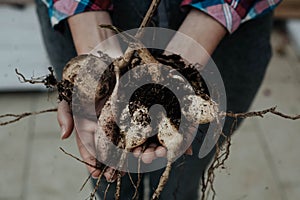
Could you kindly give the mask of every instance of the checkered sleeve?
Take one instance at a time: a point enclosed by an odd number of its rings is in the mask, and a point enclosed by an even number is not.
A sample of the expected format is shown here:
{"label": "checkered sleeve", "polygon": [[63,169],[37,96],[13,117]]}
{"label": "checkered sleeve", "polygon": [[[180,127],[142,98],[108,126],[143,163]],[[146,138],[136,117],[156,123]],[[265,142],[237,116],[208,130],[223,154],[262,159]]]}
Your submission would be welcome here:
{"label": "checkered sleeve", "polygon": [[235,31],[239,26],[242,23],[246,21],[254,18],[260,15],[270,11],[274,9],[282,0],[184,0],[181,5],[184,7],[189,6],[200,10],[206,13],[211,16],[219,22],[231,33]]}
{"label": "checkered sleeve", "polygon": [[62,20],[68,17],[82,12],[89,11],[109,10],[111,7],[111,1],[109,0],[42,0],[48,8],[48,12],[51,23],[53,27],[59,23]]}

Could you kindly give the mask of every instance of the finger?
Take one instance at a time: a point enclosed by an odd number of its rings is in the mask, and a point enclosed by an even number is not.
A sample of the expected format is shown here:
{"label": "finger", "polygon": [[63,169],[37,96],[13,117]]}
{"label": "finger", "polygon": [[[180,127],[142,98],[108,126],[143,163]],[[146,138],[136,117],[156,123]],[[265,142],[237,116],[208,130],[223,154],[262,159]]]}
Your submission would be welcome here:
{"label": "finger", "polygon": [[138,148],[134,148],[133,153],[134,157],[138,158],[141,154],[142,152],[142,147],[136,147]]}
{"label": "finger", "polygon": [[155,150],[155,153],[156,157],[166,157],[167,153],[167,152],[166,148],[162,146],[158,146]]}
{"label": "finger", "polygon": [[156,148],[158,145],[155,143],[151,143],[151,145],[150,143],[148,147],[150,148],[154,147],[152,148]]}
{"label": "finger", "polygon": [[[74,119],[75,127],[76,131],[78,132],[80,136],[85,136],[86,134],[90,136],[94,136],[95,131],[97,126],[97,122],[89,119],[82,118],[75,116],[74,115]],[[89,136],[88,138],[90,138]]]}
{"label": "finger", "polygon": [[155,149],[154,147],[150,147],[146,149],[142,155],[142,160],[145,164],[149,164],[150,163],[156,158],[155,155],[154,151]]}
{"label": "finger", "polygon": [[112,181],[111,180],[112,170],[112,168],[109,168],[105,170],[104,174],[103,174],[107,181],[108,182]]}
{"label": "finger", "polygon": [[109,168],[105,171],[104,175],[108,183],[109,182],[114,182],[117,178],[118,171],[117,171],[114,169],[110,167],[111,168]]}
{"label": "finger", "polygon": [[58,104],[57,119],[61,129],[61,138],[64,139],[68,138],[71,134],[73,130],[74,126],[73,118],[72,115],[71,110],[68,104],[65,100],[63,100]]}
{"label": "finger", "polygon": [[[87,133],[77,133],[77,130],[76,133],[76,139],[78,148],[81,156],[84,161],[94,166],[97,164],[95,154],[94,139],[93,134]],[[89,172],[93,178],[97,178],[100,174],[100,170],[90,166],[87,166],[87,168]]]}
{"label": "finger", "polygon": [[189,146],[187,150],[186,149],[185,154],[189,155],[193,155],[193,153],[192,146]]}

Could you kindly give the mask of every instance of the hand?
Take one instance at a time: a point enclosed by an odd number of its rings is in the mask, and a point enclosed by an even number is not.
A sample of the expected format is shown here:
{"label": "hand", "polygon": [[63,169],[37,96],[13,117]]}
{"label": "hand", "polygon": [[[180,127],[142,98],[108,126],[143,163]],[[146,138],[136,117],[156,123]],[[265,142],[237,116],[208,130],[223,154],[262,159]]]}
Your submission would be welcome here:
{"label": "hand", "polygon": [[[74,124],[74,119],[69,106],[66,101],[61,101],[58,106],[57,118],[62,131],[61,136],[62,139],[66,139],[71,135],[74,128],[75,128],[76,139],[78,148],[81,156],[84,161],[94,166],[97,164],[95,154],[95,149],[94,134],[97,123],[94,121],[82,118],[76,118]],[[96,178],[100,175],[101,171],[92,167],[87,165],[88,170],[92,177]],[[103,174],[107,180],[107,181],[116,179],[116,176],[112,177],[110,176],[114,173],[112,168],[107,168],[104,174]]]}
{"label": "hand", "polygon": [[[81,156],[84,161],[92,165],[96,166],[96,160],[91,151],[90,150],[95,148],[93,148],[94,144],[94,140],[93,131],[95,127],[95,123],[91,121],[82,119],[83,120],[77,120],[77,125],[75,128],[76,139],[79,151]],[[61,128],[61,138],[64,139],[68,138],[71,135],[74,128],[74,120],[72,115],[71,110],[67,102],[63,100],[59,103],[58,108],[57,116],[58,122]],[[89,173],[91,173],[92,177],[98,177],[100,174],[100,170],[94,168],[90,166],[87,166]],[[85,145],[87,145],[88,143],[91,148],[92,149],[88,150],[87,150]],[[79,122],[80,126],[77,126]]]}
{"label": "hand", "polygon": [[[151,162],[157,158],[167,157],[167,149],[161,145],[158,145],[154,143],[151,143],[144,151],[143,153],[142,151],[142,147],[138,147],[133,150],[133,155],[137,158],[139,158],[141,155],[141,160],[146,164],[148,164],[153,163]],[[192,146],[189,146],[187,150],[185,152],[186,155],[193,155]]]}
{"label": "hand", "polygon": [[[98,24],[111,24],[111,21],[109,13],[105,11],[98,11],[96,12],[86,12],[75,15],[68,18],[68,22],[71,32],[74,44],[78,55],[87,54],[99,44],[114,34],[111,30],[105,29],[99,29]],[[76,139],[79,151],[84,161],[96,166],[94,131],[95,133],[96,123],[97,122],[86,119],[73,117],[71,110],[67,102],[63,101],[59,103],[57,116],[62,132],[62,139],[68,138],[71,134],[73,130],[75,128]],[[122,55],[122,52],[117,39],[108,42],[100,47],[109,51],[103,51],[113,57],[118,57]],[[88,170],[94,178],[100,175],[100,170],[89,166],[87,166]],[[107,180],[111,180],[112,168],[108,168],[104,174]],[[74,120],[76,122],[74,128]],[[85,36],[89,35],[89,37]]]}

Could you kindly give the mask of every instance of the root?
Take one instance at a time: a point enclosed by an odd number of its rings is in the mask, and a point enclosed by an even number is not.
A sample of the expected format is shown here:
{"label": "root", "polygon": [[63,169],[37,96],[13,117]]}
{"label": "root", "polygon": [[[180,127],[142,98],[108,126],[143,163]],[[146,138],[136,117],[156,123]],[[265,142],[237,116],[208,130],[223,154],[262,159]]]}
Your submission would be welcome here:
{"label": "root", "polygon": [[148,25],[151,20],[153,15],[157,8],[160,2],[160,0],[152,0],[152,1],[148,10],[139,28],[137,33],[136,33],[135,37],[139,39],[140,38],[143,36],[143,28],[144,28]]}
{"label": "root", "polygon": [[212,195],[212,199],[214,199],[216,195],[216,192],[214,188],[215,174],[215,170],[221,167],[223,170],[225,167],[225,161],[229,158],[231,143],[231,137],[237,125],[237,117],[232,124],[231,127],[230,131],[228,135],[226,135],[222,132],[221,127],[218,130],[218,134],[219,132],[220,136],[225,138],[224,144],[220,144],[218,141],[216,144],[216,152],[212,161],[207,170],[207,174],[205,178],[205,173],[202,174],[201,185],[202,183],[201,194],[201,200],[204,200],[209,198],[210,190],[213,194]]}
{"label": "root", "polygon": [[154,200],[160,199],[159,198],[159,197],[161,193],[164,188],[164,187],[168,180],[171,169],[172,162],[170,161],[172,160],[168,160],[166,167],[161,177],[158,185],[157,188],[154,192],[151,199]]}
{"label": "root", "polygon": [[117,174],[117,182],[116,186],[115,199],[118,200],[120,199],[121,185],[121,180],[122,176],[120,171],[118,171]]}
{"label": "root", "polygon": [[84,164],[94,168],[97,169],[101,169],[100,166],[89,164],[91,163],[86,162],[83,160],[75,156],[70,153],[67,152],[61,147],[58,148],[65,154]]}
{"label": "root", "polygon": [[0,123],[0,126],[4,126],[18,121],[26,117],[34,115],[43,114],[41,113],[57,112],[57,108],[51,108],[53,109],[49,109],[35,112],[27,112],[19,114],[8,114],[0,115],[0,118],[12,117],[15,119],[8,120]]}
{"label": "root", "polygon": [[294,120],[300,119],[300,115],[290,116],[292,115],[287,115],[283,113],[276,111],[276,106],[264,110],[258,111],[249,112],[243,113],[221,113],[220,116],[225,116],[235,118],[245,118],[258,116],[260,117],[264,117],[265,114],[270,113],[274,114],[275,115],[279,116],[283,118]]}
{"label": "root", "polygon": [[294,115],[296,116],[289,115],[276,111],[276,107],[273,107],[259,111],[248,112],[242,113],[220,113],[220,117],[226,116],[227,117],[235,118],[232,124],[231,129],[228,135],[226,135],[222,132],[220,132],[220,136],[225,138],[224,145],[223,143],[221,147],[220,145],[222,144],[216,143],[216,152],[214,158],[207,171],[206,178],[204,173],[202,176],[202,187],[201,192],[202,194],[201,199],[203,200],[209,198],[209,192],[212,191],[212,199],[214,199],[216,194],[216,192],[214,188],[215,174],[215,170],[219,168],[225,168],[225,162],[229,157],[230,153],[231,141],[231,137],[234,131],[237,126],[237,121],[240,117],[242,119],[252,117],[263,117],[267,114],[270,113],[286,119],[295,120],[300,119],[300,115]]}
{"label": "root", "polygon": [[[129,45],[125,52],[123,57],[114,61],[114,65],[119,67],[119,69],[123,69],[128,64],[132,57],[134,52],[133,50],[136,48],[138,49],[142,48],[142,51],[139,52],[141,58],[146,61],[145,63],[157,63],[159,62],[155,59],[153,57],[150,53],[139,41],[139,39],[143,36],[144,32],[144,28],[148,25],[151,20],[153,15],[157,8],[160,2],[160,0],[152,0],[152,1],[148,10],[135,36],[134,37],[130,36],[127,34],[120,34],[120,35],[125,42],[129,43]],[[116,32],[116,33],[120,33],[119,29],[113,26],[109,25],[100,25],[100,27],[104,28],[108,28]],[[129,41],[133,39],[133,42]],[[147,62],[146,60],[150,61],[151,62]],[[129,40],[127,39],[130,38]]]}
{"label": "root", "polygon": [[[104,108],[101,113],[98,122],[107,119],[107,115],[103,116],[107,112],[116,113],[116,103],[118,99],[120,72],[127,67],[136,67],[132,59],[137,59],[148,68],[145,72],[150,73],[155,81],[161,74],[159,67],[160,63],[166,62],[169,67],[173,66],[175,70],[179,70],[175,68],[178,60],[157,59],[151,55],[147,48],[138,40],[144,35],[144,29],[150,21],[161,0],[153,0],[136,34],[134,37],[122,32],[115,27],[108,25],[102,25],[101,28],[108,28],[120,34],[121,38],[128,43],[128,47],[124,54],[124,56],[112,62],[114,69],[116,82],[109,99],[107,100]],[[274,114],[283,118],[294,120],[300,119],[300,115],[290,116],[280,112],[276,111],[276,107],[271,108],[259,111],[242,113],[232,113],[220,112],[213,109],[210,114],[214,114],[211,120],[206,118],[207,122],[216,119],[217,121],[219,117],[230,117],[235,119],[229,135],[225,135],[221,130],[216,130],[225,140],[222,147],[217,141],[216,146],[216,151],[214,158],[207,171],[207,177],[203,173],[202,180],[202,200],[209,196],[209,191],[213,192],[212,198],[214,199],[216,192],[213,185],[215,178],[215,170],[220,167],[224,167],[225,162],[228,158],[230,153],[231,139],[231,135],[235,127],[238,118],[245,118],[258,116],[263,117],[268,113]],[[70,74],[64,71],[64,74],[69,75],[70,80],[66,79],[60,82],[57,81],[54,75],[53,69],[49,68],[50,74],[46,76],[36,78],[26,79],[24,75],[15,70],[18,77],[21,82],[33,84],[43,84],[48,88],[57,87],[60,100],[65,99],[70,105],[72,101],[73,87],[74,86],[72,81],[77,75],[74,69],[70,68]],[[165,170],[160,178],[159,183],[152,196],[152,200],[157,200],[164,188],[168,180],[171,169],[172,160],[169,156]],[[98,164],[94,165],[90,164],[71,154],[66,152],[61,146],[60,150],[78,161],[96,169],[102,170],[98,178],[93,191],[90,195],[90,200],[96,199],[96,193],[99,187],[101,179],[107,167],[101,168]],[[28,112],[16,115],[12,114],[0,115],[0,119],[7,117],[13,117],[14,119],[2,122],[0,124],[2,126],[13,123],[28,116],[49,112],[56,112],[57,108],[35,112]],[[115,195],[115,199],[120,199],[121,187],[121,170],[127,158],[126,152],[121,157],[117,167],[114,171],[111,177],[110,182],[116,173],[117,179]],[[138,191],[141,181],[140,167],[141,163],[141,157],[138,158],[138,179],[136,185],[133,182],[132,177],[128,174],[131,181],[135,189],[133,199],[138,198]],[[168,140],[159,140],[167,143],[168,150],[171,154],[174,153],[176,148],[181,141],[180,135],[178,132],[179,143],[169,142],[172,138],[168,139],[167,134],[163,135]],[[169,117],[165,116],[165,124],[161,124],[161,129],[166,129],[168,123],[169,133],[175,132]],[[90,58],[91,55],[85,55],[85,57],[76,58],[79,64],[75,67],[81,67],[80,62],[86,58]],[[120,145],[124,150],[133,150],[122,141]],[[111,185],[109,182],[104,192],[104,199],[106,199],[107,193]],[[199,112],[200,103],[196,103],[195,112]],[[108,126],[104,122],[100,122],[103,129]],[[98,80],[94,82],[90,80],[87,85],[94,85]],[[109,93],[104,92],[100,97],[106,97]],[[134,58],[134,52],[137,52],[139,58]],[[91,176],[90,175],[81,188],[82,189]],[[108,80],[107,85],[113,85]],[[68,65],[76,63],[75,60]],[[87,94],[90,94],[87,87]],[[195,83],[200,81],[195,79]],[[112,133],[110,137],[115,137]],[[103,84],[100,80],[99,84]],[[108,138],[112,140],[116,138]],[[95,60],[94,64],[98,63]],[[108,79],[115,76],[110,76]],[[200,89],[198,94],[201,94]],[[189,67],[184,65],[183,67]]]}
{"label": "root", "polygon": [[90,200],[93,200],[95,196],[97,191],[98,191],[101,180],[102,177],[104,173],[107,168],[107,167],[108,166],[104,167],[101,173],[98,177],[96,184],[93,191],[90,196]]}
{"label": "root", "polygon": [[48,69],[50,72],[51,73],[45,76],[36,78],[26,79],[24,75],[18,72],[18,71],[16,68],[15,71],[16,73],[20,82],[22,83],[39,84],[43,84],[48,88],[56,87],[57,83],[58,83],[54,75],[54,71],[52,67],[49,67]]}
{"label": "root", "polygon": [[[61,146],[60,149],[64,154],[65,154],[71,157],[84,164],[94,168],[97,169],[101,169],[101,171],[100,175],[99,175],[95,186],[93,191],[90,195],[89,199],[92,200],[95,198],[96,198],[96,193],[98,190],[100,183],[102,177],[104,173],[108,167],[106,165],[102,170],[99,166],[90,164],[75,156],[70,153],[66,152]],[[80,189],[80,191],[83,189],[89,179],[90,179],[91,175],[91,173],[89,176],[84,182]]]}
{"label": "root", "polygon": [[106,197],[109,189],[111,185],[111,183],[109,183],[106,188],[104,192],[104,195],[103,200],[106,200]]}
{"label": "root", "polygon": [[[289,115],[276,111],[276,107],[272,107],[265,110],[241,113],[219,112],[214,113],[215,118],[224,117],[230,117],[235,119],[231,130],[229,135],[227,136],[220,131],[221,136],[225,138],[223,146],[216,145],[216,153],[214,158],[212,162],[207,171],[206,178],[203,173],[202,180],[202,199],[208,198],[210,190],[213,193],[212,198],[214,198],[216,194],[214,187],[215,174],[215,170],[219,168],[224,168],[225,161],[228,159],[230,153],[231,139],[231,135],[236,124],[238,118],[257,117],[255,116],[263,117],[267,114],[270,113],[286,119],[295,120],[300,119],[300,115]],[[53,87],[60,83],[58,83],[52,80],[53,73],[49,68],[51,74],[45,77],[27,79],[20,73],[16,69],[16,73],[18,74],[20,81],[35,84],[41,83],[46,85],[48,87]],[[3,122],[0,123],[0,127],[17,121],[28,116],[35,115],[43,113],[52,112],[56,112],[58,108],[54,108],[35,112],[28,112],[20,114],[10,114],[0,115],[0,118],[13,117],[14,119]],[[171,162],[168,162],[167,166],[159,182],[159,184],[152,197],[152,199],[158,199],[168,179],[171,168]],[[115,68],[116,80],[116,84],[114,89],[110,98],[112,111],[116,110],[115,106],[115,102],[117,98],[118,88],[120,75],[118,65]],[[113,173],[117,173],[117,184],[115,196],[116,200],[120,198],[121,184],[121,173],[116,171]],[[96,169],[100,169],[100,167],[90,164],[71,154],[66,152],[61,148],[60,148],[64,153],[83,163]],[[134,183],[135,191],[133,199],[137,198],[138,194],[138,188],[140,184],[141,180],[140,172],[138,175],[138,180],[135,186]],[[144,53],[145,58],[144,63],[150,62],[148,56],[149,52],[144,51],[142,48],[138,53],[142,54]],[[91,194],[90,199],[93,199],[100,183],[99,176],[96,186]],[[119,167],[121,167],[125,162],[127,156],[123,155],[120,160]],[[106,193],[109,188],[111,183],[110,182],[106,189]],[[87,181],[86,180],[81,189],[83,188]],[[139,169],[140,167],[140,158],[139,160]],[[123,148],[127,148],[126,146]]]}
{"label": "root", "polygon": [[[135,192],[132,198],[132,200],[137,199],[138,199],[138,189],[140,185],[141,181],[142,180],[140,171],[141,163],[142,154],[141,154],[138,159],[138,174],[137,172],[138,176],[138,179],[136,185],[133,184],[135,188]],[[145,145],[144,144],[142,151],[143,153],[145,149]]]}
{"label": "root", "polygon": [[[89,174],[89,175],[85,180],[79,190],[81,192],[85,186],[92,176],[92,173]],[[95,171],[95,170],[94,169],[94,171]]]}
{"label": "root", "polygon": [[130,173],[131,172],[127,172],[127,174],[131,183],[134,187],[135,189],[136,187],[136,186]]}
{"label": "root", "polygon": [[263,117],[267,114],[270,113],[277,116],[287,119],[294,120],[300,119],[300,115],[293,115],[295,116],[285,114],[276,110],[276,107],[273,107],[259,111],[248,112],[242,113],[226,113],[222,112],[218,115],[221,117],[225,117],[223,116],[234,118],[230,132],[228,135],[223,134],[225,133],[220,132],[221,137],[225,138],[224,144],[220,147],[221,144],[217,143],[216,146],[216,152],[213,160],[209,167],[208,167],[206,176],[206,178],[204,173],[202,176],[202,184],[201,195],[202,193],[201,199],[203,200],[209,198],[209,194],[210,190],[213,194],[212,195],[212,199],[214,199],[216,194],[216,192],[214,188],[215,174],[215,170],[219,168],[225,168],[225,162],[228,158],[230,153],[231,139],[233,132],[237,125],[237,121],[239,118],[243,119],[251,117]]}

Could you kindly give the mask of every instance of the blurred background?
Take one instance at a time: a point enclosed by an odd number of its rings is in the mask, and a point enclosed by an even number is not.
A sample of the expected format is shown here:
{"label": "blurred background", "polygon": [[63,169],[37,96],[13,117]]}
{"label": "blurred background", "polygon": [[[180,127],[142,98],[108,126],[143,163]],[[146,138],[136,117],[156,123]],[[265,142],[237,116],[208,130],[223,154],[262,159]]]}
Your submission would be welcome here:
{"label": "blurred background", "polygon": [[[10,200],[85,199],[92,189],[88,184],[83,191],[79,192],[81,186],[88,174],[84,166],[80,163],[63,154],[59,149],[60,145],[75,155],[79,155],[73,137],[64,141],[60,140],[60,131],[56,122],[56,113],[49,113],[41,115],[29,117],[11,125],[0,127],[0,200]],[[232,138],[233,143],[230,156],[226,164],[226,169],[218,170],[215,185],[217,193],[217,199],[233,200],[252,199],[292,200],[300,198],[300,121],[291,121],[268,115],[262,119],[257,118],[247,119]],[[47,90],[43,86],[24,84],[20,83],[14,71],[15,67],[27,77],[38,77],[48,73],[47,69],[50,65],[44,48],[34,5],[32,0],[0,0],[0,114],[33,111],[56,107],[57,103],[56,92]],[[258,110],[277,105],[280,111],[290,114],[300,114],[300,0],[285,0],[279,7],[275,14],[274,30],[272,36],[273,56],[264,81],[252,106],[251,110]]]}

